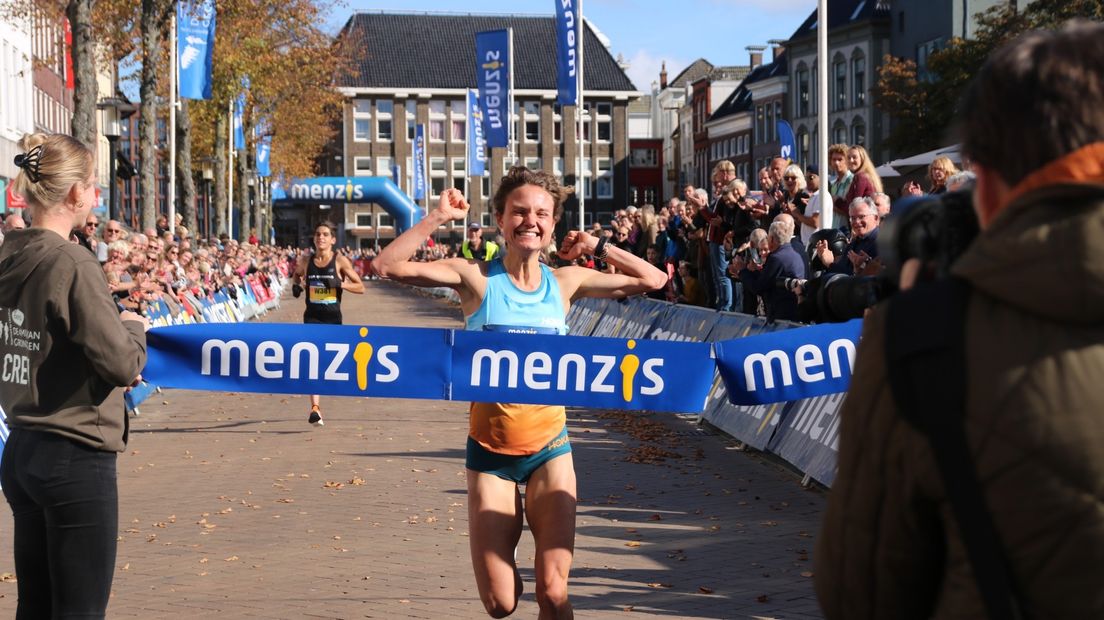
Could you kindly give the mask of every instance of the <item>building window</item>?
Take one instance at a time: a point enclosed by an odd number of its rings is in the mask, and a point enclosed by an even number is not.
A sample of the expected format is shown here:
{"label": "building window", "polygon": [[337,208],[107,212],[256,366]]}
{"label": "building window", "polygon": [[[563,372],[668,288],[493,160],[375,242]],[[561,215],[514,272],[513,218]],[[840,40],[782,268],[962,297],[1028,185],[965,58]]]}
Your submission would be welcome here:
{"label": "building window", "polygon": [[372,227],[372,213],[355,213],[355,227]]}
{"label": "building window", "polygon": [[559,103],[553,104],[553,138],[554,142],[562,142],[562,109]]}
{"label": "building window", "polygon": [[809,103],[810,95],[809,72],[806,68],[802,68],[797,71],[796,77],[797,83],[797,107],[795,116],[800,117],[809,116]]}
{"label": "building window", "polygon": [[372,157],[354,157],[354,176],[373,176]]}
{"label": "building window", "polygon": [[486,175],[481,178],[481,195],[484,200],[489,199],[491,194],[491,182],[490,175]]}
{"label": "building window", "polygon": [[465,191],[466,173],[466,162],[464,157],[456,157],[451,159],[451,165],[452,187],[453,187],[463,192]]}
{"label": "building window", "polygon": [[925,81],[931,81],[931,75],[928,69],[928,62],[931,55],[939,50],[940,39],[937,38],[918,44],[916,50],[916,57],[917,73],[918,79]]}
{"label": "building window", "polygon": [[530,170],[541,170],[541,158],[537,157],[525,157],[523,161],[524,161],[524,166]]}
{"label": "building window", "polygon": [[865,57],[859,56],[852,59],[852,77],[854,92],[853,99],[855,108],[865,106],[866,89],[865,84]]}
{"label": "building window", "polygon": [[450,138],[452,142],[466,142],[466,100],[453,100],[449,102],[450,130]]}
{"label": "building window", "polygon": [[407,136],[408,142],[413,143],[415,138],[416,116],[416,101],[410,100],[406,102],[406,116]]}
{"label": "building window", "polygon": [[756,107],[756,120],[754,136],[756,144],[764,143],[764,133],[763,129],[765,125],[765,113],[764,106],[760,105]]}
{"label": "building window", "polygon": [[656,167],[658,164],[657,150],[653,148],[632,148],[630,156],[630,167]]}
{"label": "building window", "polygon": [[597,170],[596,194],[599,199],[608,199],[613,197],[613,186],[612,163],[611,158],[603,157],[596,160],[598,169]]}
{"label": "building window", "polygon": [[353,99],[354,141],[371,141],[371,100],[363,99]]}
{"label": "building window", "polygon": [[540,142],[540,102],[532,101],[524,103],[523,107],[525,116],[524,121],[524,133],[526,142]]}
{"label": "building window", "polygon": [[392,124],[392,118],[394,102],[388,99],[381,99],[376,101],[377,140],[382,141],[391,141],[393,133]]}
{"label": "building window", "polygon": [[376,175],[387,178],[391,178],[393,162],[393,158],[389,156],[381,156],[376,158]]}
{"label": "building window", "polygon": [[[774,112],[775,120],[779,121],[783,120],[783,109],[782,100],[780,99],[775,101],[774,106]],[[774,135],[776,141],[778,137],[777,121],[773,126]]]}
{"label": "building window", "polygon": [[768,103],[766,106],[766,125],[764,134],[766,142],[777,142],[777,126],[775,122],[774,106]]}
{"label": "building window", "polygon": [[809,134],[805,127],[800,126],[796,137],[797,145],[797,160],[806,166],[809,161]]}
{"label": "building window", "polygon": [[843,60],[839,60],[833,64],[835,96],[835,103],[833,110],[837,111],[846,109],[847,104],[846,75],[847,68],[846,64]]}
{"label": "building window", "polygon": [[442,100],[429,101],[429,141],[442,142],[445,140],[446,106],[446,102]]}
{"label": "building window", "polygon": [[377,219],[379,227],[394,227],[394,221],[392,217],[389,213],[385,212],[378,213]]}
{"label": "building window", "polygon": [[846,127],[842,121],[837,121],[833,128],[832,135],[833,144],[847,144],[848,136]]}
{"label": "building window", "polygon": [[850,144],[854,145],[866,145],[866,130],[864,122],[860,119],[856,119],[852,124],[851,135],[852,139]]}
{"label": "building window", "polygon": [[553,160],[553,174],[562,180],[564,175],[564,159],[561,157],[554,157]]}
{"label": "building window", "polygon": [[612,103],[606,102],[601,102],[596,105],[597,117],[596,116],[597,129],[597,140],[600,142],[609,142],[612,138]]}

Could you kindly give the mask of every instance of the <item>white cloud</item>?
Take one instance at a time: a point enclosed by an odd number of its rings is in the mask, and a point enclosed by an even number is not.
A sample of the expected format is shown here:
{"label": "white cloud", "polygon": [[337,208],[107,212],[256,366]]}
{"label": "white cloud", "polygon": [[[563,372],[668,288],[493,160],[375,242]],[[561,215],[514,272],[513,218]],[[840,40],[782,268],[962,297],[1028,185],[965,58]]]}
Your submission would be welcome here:
{"label": "white cloud", "polygon": [[690,62],[680,58],[663,56],[656,56],[644,49],[639,49],[628,58],[629,67],[625,72],[638,90],[645,93],[651,93],[651,82],[659,82],[662,64],[665,60],[669,79],[672,78],[685,68]]}

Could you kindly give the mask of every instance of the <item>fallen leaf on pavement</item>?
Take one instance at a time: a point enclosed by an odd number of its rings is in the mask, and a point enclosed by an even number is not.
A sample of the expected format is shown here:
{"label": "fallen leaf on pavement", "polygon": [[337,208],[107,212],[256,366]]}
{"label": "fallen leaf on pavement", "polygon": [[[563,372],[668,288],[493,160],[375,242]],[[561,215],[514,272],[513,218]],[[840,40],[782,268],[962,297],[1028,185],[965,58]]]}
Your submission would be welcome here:
{"label": "fallen leaf on pavement", "polygon": [[651,588],[669,588],[673,587],[672,584],[664,583],[648,583],[647,586]]}
{"label": "fallen leaf on pavement", "polygon": [[707,594],[711,594],[715,591],[713,589],[705,586],[699,586],[698,590],[699,590],[700,593]]}
{"label": "fallen leaf on pavement", "polygon": [[625,543],[625,546],[630,547],[640,547],[641,543],[637,541],[630,541]]}

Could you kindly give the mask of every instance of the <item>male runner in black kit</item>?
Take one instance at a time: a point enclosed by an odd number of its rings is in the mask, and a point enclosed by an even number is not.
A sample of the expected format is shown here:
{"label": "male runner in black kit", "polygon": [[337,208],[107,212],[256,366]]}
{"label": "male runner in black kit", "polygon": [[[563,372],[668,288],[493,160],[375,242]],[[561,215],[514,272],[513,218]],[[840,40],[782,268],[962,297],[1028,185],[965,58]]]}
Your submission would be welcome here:
{"label": "male runner in black kit", "polygon": [[[348,258],[334,252],[335,230],[330,223],[322,223],[316,227],[313,237],[315,252],[311,255],[299,257],[293,277],[293,296],[298,297],[303,290],[302,281],[306,280],[307,288],[306,308],[304,314],[304,323],[342,324],[340,305],[342,291],[360,294],[364,292],[364,285]],[[319,407],[320,399],[319,395],[311,395],[311,409],[308,420],[312,425],[323,426],[323,422]]]}

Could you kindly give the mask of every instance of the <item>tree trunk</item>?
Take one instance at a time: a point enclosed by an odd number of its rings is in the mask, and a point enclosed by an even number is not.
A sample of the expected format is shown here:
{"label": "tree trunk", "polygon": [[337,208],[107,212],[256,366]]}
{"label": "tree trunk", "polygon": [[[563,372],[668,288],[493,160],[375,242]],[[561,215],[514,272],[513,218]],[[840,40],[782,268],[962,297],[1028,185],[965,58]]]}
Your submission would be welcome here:
{"label": "tree trunk", "polygon": [[218,112],[216,116],[215,124],[214,159],[214,195],[212,219],[212,225],[213,237],[226,233],[226,221],[223,214],[227,213],[228,197],[228,187],[226,181],[228,177],[227,153],[229,121],[226,113]]}
{"label": "tree trunk", "polygon": [[249,203],[248,168],[247,149],[239,149],[237,152],[237,171],[238,175],[236,178],[239,200],[239,210],[240,224],[238,228],[238,239],[243,242],[247,240],[251,232],[250,204]]}
{"label": "tree trunk", "polygon": [[92,0],[69,0],[66,7],[66,14],[69,20],[72,34],[72,45],[71,52],[74,76],[74,109],[71,128],[72,135],[79,141],[96,150],[98,135],[95,111],[98,93],[97,88],[95,58],[92,37]]}
{"label": "tree trunk", "polygon": [[142,62],[140,92],[140,117],[139,121],[140,161],[139,171],[141,190],[141,226],[142,232],[155,227],[159,209],[157,204],[158,188],[156,173],[158,158],[156,149],[157,129],[157,89],[160,77],[158,67],[162,51],[162,20],[161,0],[142,0],[141,26],[142,30]]}
{"label": "tree trunk", "polygon": [[180,191],[180,211],[183,217],[183,224],[193,236],[198,236],[196,205],[196,188],[194,180],[191,153],[191,143],[192,130],[187,99],[181,99],[179,109],[177,113],[177,181]]}

